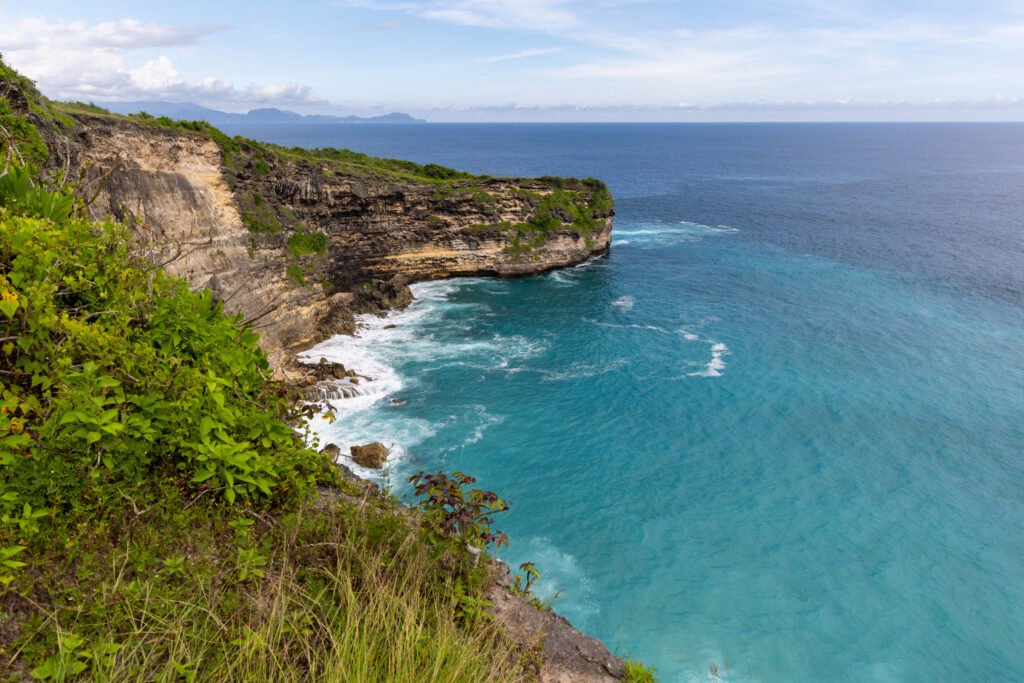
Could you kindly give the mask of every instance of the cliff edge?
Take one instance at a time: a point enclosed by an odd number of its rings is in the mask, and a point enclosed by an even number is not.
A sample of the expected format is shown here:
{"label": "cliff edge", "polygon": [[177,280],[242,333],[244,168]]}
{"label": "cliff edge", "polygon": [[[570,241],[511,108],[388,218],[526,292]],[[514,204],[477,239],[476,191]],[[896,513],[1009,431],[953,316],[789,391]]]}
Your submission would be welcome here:
{"label": "cliff edge", "polygon": [[176,122],[165,118],[116,116],[87,105],[54,103],[22,85],[0,78],[0,96],[14,115],[33,123],[45,146],[37,163],[57,181],[77,184],[77,194],[87,200],[93,218],[107,216],[135,224],[140,246],[169,272],[186,277],[194,287],[207,287],[224,302],[226,310],[256,321],[264,350],[278,366],[286,352],[306,347],[336,333],[353,330],[352,314],[409,303],[408,282],[458,276],[523,277],[582,262],[609,250],[614,202],[603,181],[565,178],[500,178],[472,175],[435,165],[369,157],[348,150],[287,148],[226,135],[202,122]]}

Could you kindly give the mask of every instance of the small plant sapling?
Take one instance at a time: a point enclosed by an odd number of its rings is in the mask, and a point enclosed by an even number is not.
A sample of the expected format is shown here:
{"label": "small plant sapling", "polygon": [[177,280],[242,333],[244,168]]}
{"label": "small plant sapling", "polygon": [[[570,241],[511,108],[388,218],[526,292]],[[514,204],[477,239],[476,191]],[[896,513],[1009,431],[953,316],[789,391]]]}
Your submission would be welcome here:
{"label": "small plant sapling", "polygon": [[439,471],[435,474],[427,474],[422,471],[410,477],[417,496],[426,496],[417,506],[424,514],[424,520],[431,526],[437,541],[446,538],[458,538],[470,547],[485,548],[493,543],[498,547],[509,545],[507,535],[491,528],[493,521],[492,515],[507,510],[509,503],[499,498],[495,493],[478,489],[464,489],[466,485],[476,482],[475,478],[458,471],[450,477]]}

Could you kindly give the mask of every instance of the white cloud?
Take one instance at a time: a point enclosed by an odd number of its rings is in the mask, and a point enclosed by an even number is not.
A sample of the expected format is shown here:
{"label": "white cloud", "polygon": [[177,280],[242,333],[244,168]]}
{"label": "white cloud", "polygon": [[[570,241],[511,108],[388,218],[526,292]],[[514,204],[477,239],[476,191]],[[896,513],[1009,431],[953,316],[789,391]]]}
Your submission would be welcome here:
{"label": "white cloud", "polygon": [[[651,103],[679,100],[718,102],[779,97],[830,100],[851,96],[878,99],[906,96],[925,99],[960,95],[977,99],[994,90],[1017,91],[1023,81],[1024,27],[1018,17],[995,11],[953,12],[920,7],[893,7],[879,0],[851,0],[845,4],[824,0],[731,0],[737,19],[727,20],[725,10],[688,11],[683,2],[628,0],[334,0],[339,3],[402,12],[414,17],[503,31],[545,33],[558,43],[579,45],[558,67],[538,71],[536,65],[516,83],[493,89],[496,97],[563,97],[566,89],[573,89],[580,101],[595,103],[595,94],[612,94],[620,100]],[[525,52],[474,61],[484,63],[531,54]]]}
{"label": "white cloud", "polygon": [[367,24],[360,24],[356,25],[356,29],[375,31],[398,29],[405,28],[413,25],[412,24],[393,20],[386,20],[382,22]]}
{"label": "white cloud", "polygon": [[576,15],[565,7],[565,3],[557,0],[450,0],[445,2],[429,3],[429,6],[421,11],[424,17],[458,24],[496,28],[538,29],[547,31],[573,28],[580,23]]}
{"label": "white cloud", "polygon": [[422,2],[388,2],[384,0],[348,0],[337,4],[405,12],[415,16],[458,25],[520,30],[555,31],[570,29],[581,24],[578,15],[568,7],[568,0],[429,0]]}
{"label": "white cloud", "polygon": [[6,50],[14,51],[34,48],[43,44],[74,49],[118,49],[123,50],[194,45],[203,36],[229,28],[222,24],[175,26],[165,26],[150,22],[142,22],[131,19],[124,19],[118,22],[106,22],[90,25],[82,21],[49,23],[37,18],[14,19],[4,16],[4,28],[0,28],[0,42]]}
{"label": "white cloud", "polygon": [[5,60],[22,73],[35,80],[43,92],[55,99],[121,101],[146,100],[194,101],[209,106],[235,108],[249,106],[322,104],[308,85],[289,83],[236,87],[232,82],[208,77],[195,82],[182,77],[166,53],[139,64],[139,52],[148,49],[171,49],[195,44],[209,34],[226,29],[225,25],[168,26],[128,19],[91,25],[81,21],[48,23],[36,18],[18,19],[0,14],[0,40]]}
{"label": "white cloud", "polygon": [[255,102],[274,102],[278,103],[289,102],[310,102],[318,100],[312,94],[311,86],[292,82],[281,83],[261,86],[251,85],[242,92],[243,99]]}
{"label": "white cloud", "polygon": [[133,85],[142,90],[149,91],[159,91],[182,85],[183,81],[169,59],[164,55],[148,62],[142,67],[130,71],[130,78]]}
{"label": "white cloud", "polygon": [[474,60],[478,63],[492,63],[501,61],[512,60],[548,54],[560,51],[562,48],[554,47],[555,48],[536,49],[526,50],[511,54],[481,58]]}

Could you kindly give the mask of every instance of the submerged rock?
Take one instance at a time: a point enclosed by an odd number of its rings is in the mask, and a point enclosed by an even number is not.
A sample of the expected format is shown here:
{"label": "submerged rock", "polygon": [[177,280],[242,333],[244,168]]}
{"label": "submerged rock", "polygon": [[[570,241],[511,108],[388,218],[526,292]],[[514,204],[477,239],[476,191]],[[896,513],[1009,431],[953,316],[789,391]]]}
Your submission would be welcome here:
{"label": "submerged rock", "polygon": [[362,446],[351,446],[350,451],[354,462],[364,467],[375,469],[381,469],[389,453],[388,449],[381,442],[375,442]]}

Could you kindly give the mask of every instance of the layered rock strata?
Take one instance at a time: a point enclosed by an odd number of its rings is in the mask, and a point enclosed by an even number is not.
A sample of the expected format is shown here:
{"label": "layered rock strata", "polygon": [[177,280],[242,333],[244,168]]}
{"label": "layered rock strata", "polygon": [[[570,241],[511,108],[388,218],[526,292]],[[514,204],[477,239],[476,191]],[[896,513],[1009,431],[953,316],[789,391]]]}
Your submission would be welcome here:
{"label": "layered rock strata", "polygon": [[[35,126],[50,153],[40,164],[55,182],[73,183],[93,218],[108,217],[132,225],[140,248],[153,262],[199,286],[211,289],[228,311],[242,314],[262,332],[261,344],[279,368],[286,363],[289,353],[333,334],[354,332],[354,315],[407,305],[412,299],[408,282],[473,274],[516,278],[576,264],[608,251],[614,210],[611,196],[601,181],[554,178],[495,178],[463,174],[437,167],[365,158],[340,149],[312,153],[232,140],[199,124],[192,132],[173,122],[56,111],[36,92],[28,93],[16,83],[0,79],[0,99]],[[539,673],[540,681],[604,681],[621,679],[624,665],[599,642],[578,632],[562,617],[538,609],[510,591],[507,568],[488,591],[490,613],[528,648],[539,641],[544,664]],[[340,365],[323,363],[306,370],[310,386],[327,381],[356,383],[360,376]],[[375,495],[376,485],[364,483],[363,496]],[[348,495],[338,491],[321,491],[326,498]],[[341,465],[346,480],[359,480]]]}
{"label": "layered rock strata", "polygon": [[121,117],[74,114],[71,125],[31,114],[51,149],[50,168],[67,170],[94,217],[107,216],[136,225],[139,242],[153,260],[199,287],[207,287],[224,302],[225,308],[256,322],[264,348],[278,366],[289,351],[306,347],[330,335],[353,331],[353,314],[407,304],[412,299],[406,285],[414,281],[469,275],[526,276],[581,262],[608,250],[614,210],[610,194],[601,181],[554,178],[495,178],[463,174],[441,168],[365,157],[342,150],[290,150],[239,140]]}

